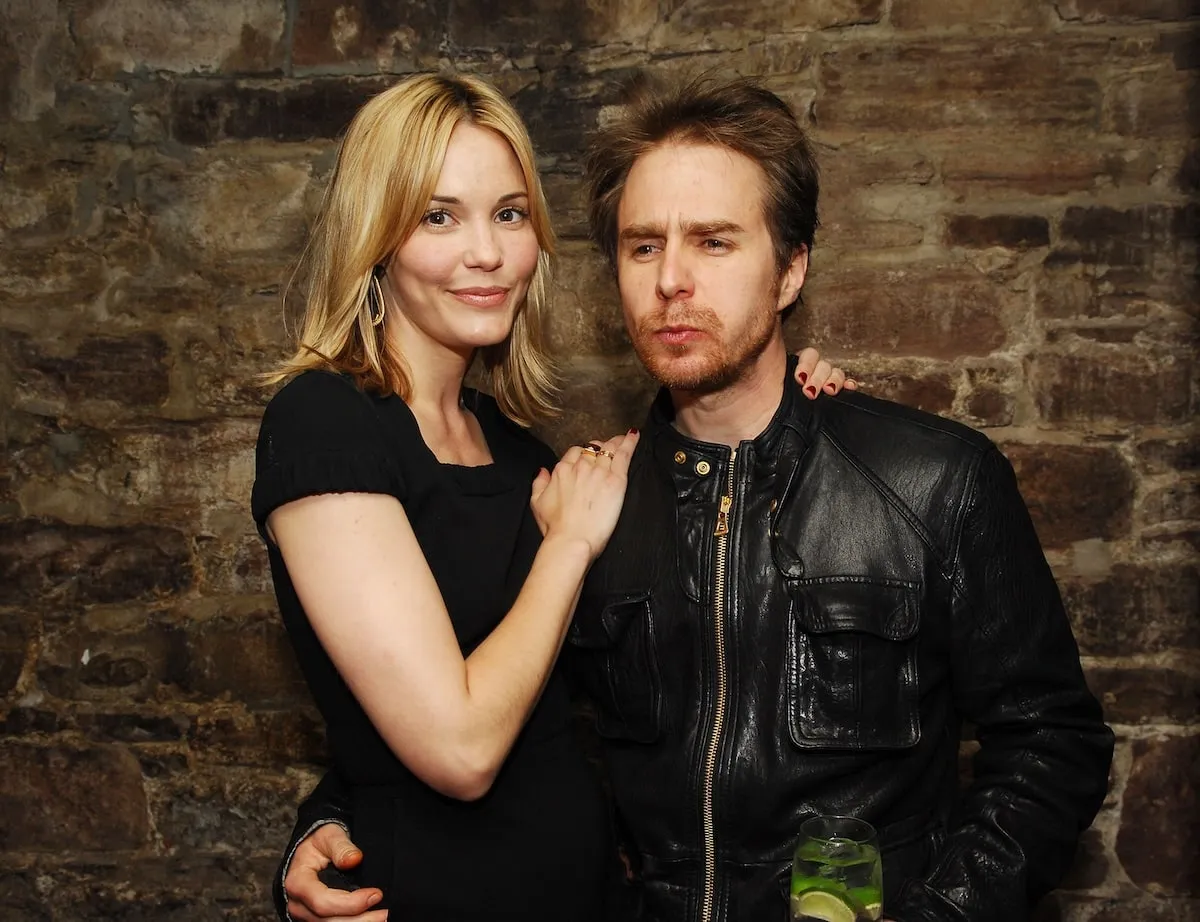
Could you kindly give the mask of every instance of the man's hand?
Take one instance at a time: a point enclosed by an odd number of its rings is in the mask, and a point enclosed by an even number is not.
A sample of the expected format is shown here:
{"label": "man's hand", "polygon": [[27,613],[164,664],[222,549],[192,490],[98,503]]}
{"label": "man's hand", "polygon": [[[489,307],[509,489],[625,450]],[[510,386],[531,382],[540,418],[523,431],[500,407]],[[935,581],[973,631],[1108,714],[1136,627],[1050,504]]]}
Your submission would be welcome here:
{"label": "man's hand", "polygon": [[377,888],[365,888],[352,891],[337,890],[326,886],[318,877],[318,873],[331,864],[339,870],[346,871],[356,867],[362,860],[362,852],[352,842],[342,827],[334,823],[327,823],[300,842],[292,858],[284,883],[289,915],[297,922],[382,922],[387,919],[387,910],[367,911],[382,899],[382,892]]}

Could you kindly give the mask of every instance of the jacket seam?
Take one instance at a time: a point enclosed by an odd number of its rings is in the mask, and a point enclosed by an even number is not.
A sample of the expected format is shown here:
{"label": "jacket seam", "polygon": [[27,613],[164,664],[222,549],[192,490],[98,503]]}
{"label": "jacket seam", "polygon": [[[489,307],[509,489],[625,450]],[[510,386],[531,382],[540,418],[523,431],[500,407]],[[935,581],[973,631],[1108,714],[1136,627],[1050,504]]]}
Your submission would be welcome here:
{"label": "jacket seam", "polygon": [[[981,451],[968,471],[952,532],[953,567],[949,575],[951,590],[955,597],[963,597],[966,588],[961,584],[962,572],[962,554],[961,549],[962,535],[968,512],[978,498],[978,488],[981,468],[987,453]],[[993,445],[990,451],[998,453],[998,449]]]}
{"label": "jacket seam", "polygon": [[[822,434],[839,453],[865,478],[875,487],[888,503],[906,522],[910,526],[937,561],[943,578],[952,580],[954,572],[951,558],[933,542],[930,530],[917,514],[871,469],[862,463],[858,457],[834,434],[827,430],[822,430]],[[957,535],[963,512],[963,504],[960,499],[959,508],[956,512],[956,523],[951,535]],[[956,540],[949,545],[957,550]],[[964,488],[963,497],[968,492]],[[973,471],[977,464],[972,464]]]}

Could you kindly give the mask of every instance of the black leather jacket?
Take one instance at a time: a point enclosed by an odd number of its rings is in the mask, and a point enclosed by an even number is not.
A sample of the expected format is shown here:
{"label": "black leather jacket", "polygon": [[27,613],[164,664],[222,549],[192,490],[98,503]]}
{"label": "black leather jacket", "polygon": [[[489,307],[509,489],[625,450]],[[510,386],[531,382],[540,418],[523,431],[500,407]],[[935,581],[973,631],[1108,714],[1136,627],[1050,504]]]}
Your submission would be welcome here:
{"label": "black leather jacket", "polygon": [[[1072,632],[1008,462],[986,437],[959,424],[855,393],[805,401],[788,380],[781,406],[766,431],[736,449],[691,441],[674,429],[666,393],[654,405],[636,452],[622,522],[591,573],[568,639],[568,659],[591,701],[611,784],[641,888],[642,917],[668,922],[785,922],[791,853],[802,821],[813,813],[854,813],[877,826],[884,850],[885,916],[900,922],[1017,920],[1061,878],[1105,794],[1114,739],[1083,679]],[[962,721],[972,724],[980,744],[970,788],[960,793],[957,757]]]}
{"label": "black leather jacket", "polygon": [[[780,408],[765,432],[736,449],[690,441],[671,427],[671,403],[664,392],[652,408],[631,468],[629,490],[618,530],[590,574],[563,656],[590,701],[638,885],[631,917],[668,922],[785,922],[791,854],[802,820],[813,813],[854,813],[876,824],[884,850],[885,916],[898,922],[1017,922],[1062,876],[1105,794],[1114,740],[1084,682],[1068,620],[1007,461],[983,435],[946,420],[852,392],[810,402],[788,380]],[[291,845],[323,819],[346,820],[337,779],[330,774],[302,807]],[[957,752],[964,719],[980,742],[971,786],[960,792]],[[281,875],[276,875],[276,906],[282,911]]]}

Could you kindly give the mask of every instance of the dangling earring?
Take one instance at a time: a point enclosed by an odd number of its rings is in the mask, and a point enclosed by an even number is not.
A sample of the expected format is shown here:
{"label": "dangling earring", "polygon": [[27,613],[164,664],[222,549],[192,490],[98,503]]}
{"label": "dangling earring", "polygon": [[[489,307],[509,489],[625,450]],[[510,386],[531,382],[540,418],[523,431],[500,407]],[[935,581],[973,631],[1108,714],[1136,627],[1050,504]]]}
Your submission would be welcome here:
{"label": "dangling earring", "polygon": [[372,326],[377,327],[384,322],[386,304],[384,300],[379,277],[383,267],[377,266],[373,272],[369,281],[367,297],[369,313]]}

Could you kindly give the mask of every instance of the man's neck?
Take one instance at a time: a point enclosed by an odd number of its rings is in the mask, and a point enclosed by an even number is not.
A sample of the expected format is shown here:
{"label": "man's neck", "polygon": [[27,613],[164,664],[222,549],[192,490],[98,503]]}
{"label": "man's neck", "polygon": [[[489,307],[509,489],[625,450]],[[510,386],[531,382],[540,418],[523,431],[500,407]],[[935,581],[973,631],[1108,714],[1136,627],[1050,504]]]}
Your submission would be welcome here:
{"label": "man's neck", "polygon": [[737,382],[717,392],[705,394],[677,390],[670,392],[676,413],[675,426],[683,434],[696,440],[736,447],[741,441],[755,438],[764,431],[776,412],[782,399],[787,365],[787,353],[782,337],[776,337]]}

